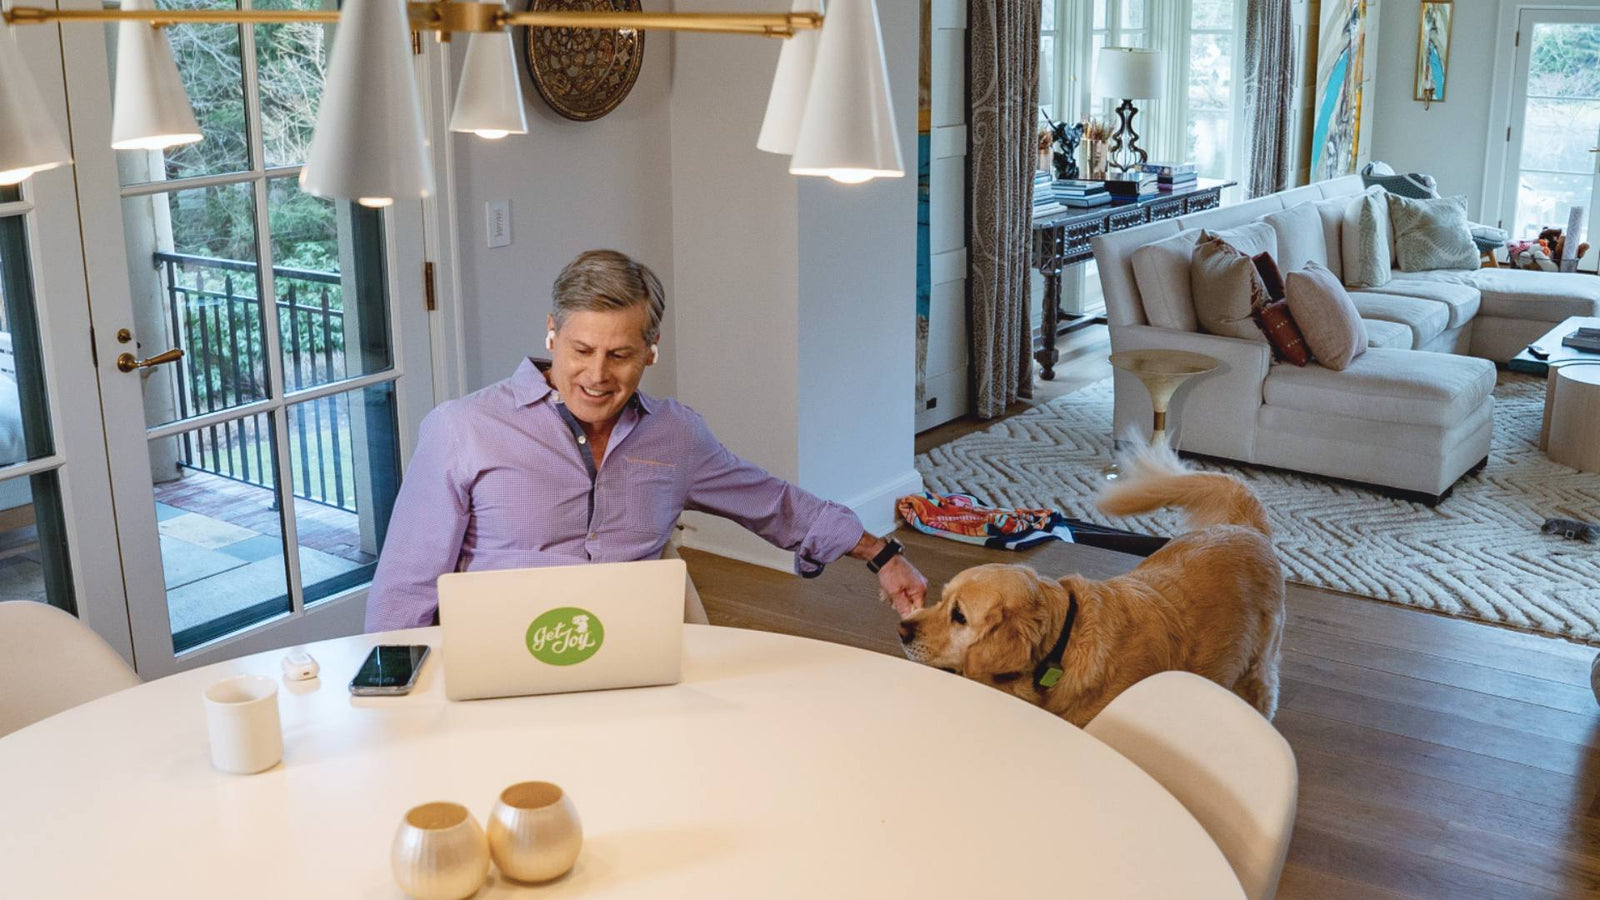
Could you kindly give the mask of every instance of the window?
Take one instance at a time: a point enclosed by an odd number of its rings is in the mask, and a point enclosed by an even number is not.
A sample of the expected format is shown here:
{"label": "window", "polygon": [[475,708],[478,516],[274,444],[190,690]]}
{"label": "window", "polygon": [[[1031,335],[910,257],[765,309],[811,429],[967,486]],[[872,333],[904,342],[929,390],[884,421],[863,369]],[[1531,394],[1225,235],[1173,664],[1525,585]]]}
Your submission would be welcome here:
{"label": "window", "polygon": [[1233,159],[1239,135],[1235,124],[1237,101],[1235,86],[1242,42],[1239,10],[1235,0],[1192,0],[1189,22],[1189,68],[1186,83],[1186,125],[1185,156],[1196,163],[1200,175],[1221,178],[1235,174]]}

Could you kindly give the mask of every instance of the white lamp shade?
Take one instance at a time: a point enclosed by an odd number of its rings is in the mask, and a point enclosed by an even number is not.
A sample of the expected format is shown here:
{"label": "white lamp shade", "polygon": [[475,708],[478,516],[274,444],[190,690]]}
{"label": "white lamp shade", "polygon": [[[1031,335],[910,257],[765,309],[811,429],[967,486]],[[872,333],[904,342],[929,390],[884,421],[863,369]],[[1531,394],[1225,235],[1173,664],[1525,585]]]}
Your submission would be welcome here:
{"label": "white lamp shade", "polygon": [[878,15],[873,0],[832,0],[818,44],[817,58],[789,171],[797,175],[824,175],[846,183],[857,183],[878,177],[898,177],[905,174],[896,131]]}
{"label": "white lamp shade", "polygon": [[[125,21],[118,24],[116,72],[111,147],[122,150],[156,150],[200,141],[202,136],[183,85],[164,29],[154,27],[146,22]],[[150,0],[123,0],[122,8],[126,10],[150,10],[156,8]]]}
{"label": "white lamp shade", "polygon": [[[805,108],[806,99],[814,72],[820,35],[819,30],[804,30],[797,32],[783,43],[757,145],[759,150],[788,155],[794,152]],[[822,13],[821,3],[815,0],[795,0],[792,13]]]}
{"label": "white lamp shade", "polygon": [[333,41],[322,103],[300,183],[303,190],[314,195],[356,200],[369,207],[387,206],[400,198],[421,198],[433,194],[434,184],[426,147],[419,92],[413,75],[408,20],[403,0],[347,0]]}
{"label": "white lamp shade", "polygon": [[0,185],[8,186],[18,184],[32,174],[71,163],[71,156],[49,113],[36,84],[23,60],[10,26],[0,23]]}
{"label": "white lamp shade", "polygon": [[461,78],[449,127],[451,131],[476,133],[481,137],[496,139],[512,134],[526,134],[527,127],[511,35],[507,29],[495,32],[472,33],[469,38]]}
{"label": "white lamp shade", "polygon": [[1117,99],[1159,99],[1163,93],[1164,54],[1159,51],[1137,48],[1101,47],[1096,56],[1093,88],[1094,96]]}

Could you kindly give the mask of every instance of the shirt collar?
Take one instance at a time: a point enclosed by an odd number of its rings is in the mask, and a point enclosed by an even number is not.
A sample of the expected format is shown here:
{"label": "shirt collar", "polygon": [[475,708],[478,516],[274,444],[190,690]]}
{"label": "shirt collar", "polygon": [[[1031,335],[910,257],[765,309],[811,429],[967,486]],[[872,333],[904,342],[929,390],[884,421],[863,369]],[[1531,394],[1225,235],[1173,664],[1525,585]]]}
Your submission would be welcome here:
{"label": "shirt collar", "polygon": [[[560,402],[559,394],[551,388],[544,375],[551,363],[547,359],[528,357],[519,364],[511,379],[514,399],[519,407],[532,406],[548,397]],[[646,414],[653,411],[654,400],[638,390],[629,399],[627,406]]]}

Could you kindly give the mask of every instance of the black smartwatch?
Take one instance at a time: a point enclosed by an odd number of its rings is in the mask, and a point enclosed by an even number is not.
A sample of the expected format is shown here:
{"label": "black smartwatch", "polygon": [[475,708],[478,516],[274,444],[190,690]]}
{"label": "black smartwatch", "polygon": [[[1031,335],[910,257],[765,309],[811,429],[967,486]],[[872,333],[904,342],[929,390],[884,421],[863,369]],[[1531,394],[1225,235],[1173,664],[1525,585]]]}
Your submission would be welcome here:
{"label": "black smartwatch", "polygon": [[884,565],[888,564],[892,559],[904,553],[904,547],[899,541],[891,537],[886,540],[886,546],[873,558],[867,562],[868,569],[873,573],[878,573]]}

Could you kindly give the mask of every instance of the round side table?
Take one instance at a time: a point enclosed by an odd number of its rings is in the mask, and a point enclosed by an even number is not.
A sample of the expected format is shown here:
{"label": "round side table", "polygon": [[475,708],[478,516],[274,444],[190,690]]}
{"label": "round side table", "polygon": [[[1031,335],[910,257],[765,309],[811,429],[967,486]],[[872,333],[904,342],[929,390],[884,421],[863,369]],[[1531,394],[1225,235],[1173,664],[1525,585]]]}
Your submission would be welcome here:
{"label": "round side table", "polygon": [[1108,360],[1114,368],[1131,373],[1140,379],[1150,394],[1154,413],[1151,443],[1165,443],[1167,439],[1166,419],[1171,399],[1178,388],[1191,377],[1213,371],[1219,364],[1215,358],[1197,352],[1158,349],[1113,352]]}
{"label": "round side table", "polygon": [[1548,376],[1546,407],[1546,454],[1552,461],[1587,472],[1600,473],[1600,364],[1585,363],[1569,364],[1558,367],[1552,366]]}

